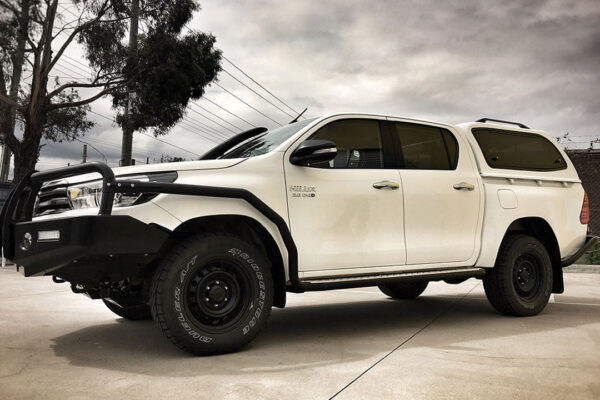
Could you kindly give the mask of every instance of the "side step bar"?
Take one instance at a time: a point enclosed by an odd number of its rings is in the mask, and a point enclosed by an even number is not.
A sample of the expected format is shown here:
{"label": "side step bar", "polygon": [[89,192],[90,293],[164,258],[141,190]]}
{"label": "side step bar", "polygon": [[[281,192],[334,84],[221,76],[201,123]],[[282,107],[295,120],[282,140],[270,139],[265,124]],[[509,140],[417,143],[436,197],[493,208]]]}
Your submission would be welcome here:
{"label": "side step bar", "polygon": [[485,275],[485,268],[463,267],[449,270],[425,271],[415,271],[399,272],[387,274],[382,274],[332,278],[324,278],[305,280],[301,280],[300,284],[303,290],[308,291],[315,291],[375,286],[381,284],[387,284],[395,282],[415,280],[426,280],[430,281],[441,280],[457,280],[466,279],[474,277],[479,278]]}

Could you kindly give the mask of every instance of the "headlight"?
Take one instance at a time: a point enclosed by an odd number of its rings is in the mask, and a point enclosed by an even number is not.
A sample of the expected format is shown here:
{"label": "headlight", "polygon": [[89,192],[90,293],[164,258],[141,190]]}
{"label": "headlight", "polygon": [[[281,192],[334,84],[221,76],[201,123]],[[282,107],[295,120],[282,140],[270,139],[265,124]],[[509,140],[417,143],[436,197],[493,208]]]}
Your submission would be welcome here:
{"label": "headlight", "polygon": [[[94,181],[71,185],[67,189],[68,197],[72,208],[75,209],[99,207],[102,199],[102,180],[96,180]],[[114,198],[113,207],[119,207],[130,206],[145,203],[158,195],[158,193],[148,193],[126,194],[117,193]],[[117,181],[122,180],[132,180],[145,182],[172,183],[177,179],[177,172],[166,172],[164,173],[154,173],[141,175],[121,176],[117,178]]]}

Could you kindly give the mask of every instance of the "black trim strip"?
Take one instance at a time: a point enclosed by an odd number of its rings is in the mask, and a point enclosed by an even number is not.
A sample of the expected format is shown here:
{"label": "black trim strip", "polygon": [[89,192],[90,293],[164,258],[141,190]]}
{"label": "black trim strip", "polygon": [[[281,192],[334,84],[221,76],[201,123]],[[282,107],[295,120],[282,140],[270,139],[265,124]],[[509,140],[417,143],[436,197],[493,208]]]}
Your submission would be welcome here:
{"label": "black trim strip", "polygon": [[302,291],[298,275],[298,254],[297,249],[287,225],[284,219],[276,212],[251,192],[244,189],[220,187],[194,185],[171,183],[159,183],[132,181],[118,181],[114,190],[118,193],[159,193],[181,195],[191,195],[224,198],[232,198],[243,199],[276,225],[281,235],[288,252],[289,276],[292,290],[300,292]]}
{"label": "black trim strip", "polygon": [[589,250],[595,245],[597,244],[600,239],[598,236],[588,235],[584,244],[576,253],[571,256],[567,258],[561,261],[562,268],[567,267],[575,263],[583,254]]}

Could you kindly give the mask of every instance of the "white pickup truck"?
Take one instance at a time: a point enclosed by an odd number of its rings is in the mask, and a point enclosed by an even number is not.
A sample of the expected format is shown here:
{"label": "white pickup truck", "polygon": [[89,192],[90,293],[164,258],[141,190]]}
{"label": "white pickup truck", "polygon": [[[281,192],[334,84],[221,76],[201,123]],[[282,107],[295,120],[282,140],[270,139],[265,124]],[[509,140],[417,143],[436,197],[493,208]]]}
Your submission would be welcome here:
{"label": "white pickup truck", "polygon": [[113,312],[127,319],[154,319],[172,343],[190,352],[203,355],[236,351],[252,340],[265,325],[272,306],[284,307],[287,293],[378,285],[392,299],[413,299],[424,291],[429,281],[440,280],[455,284],[473,277],[482,279],[489,302],[501,313],[527,317],[542,312],[551,294],[563,292],[562,268],[571,264],[599,239],[586,235],[589,211],[585,192],[570,160],[549,135],[522,125],[487,119],[454,125],[372,114],[335,114],[300,121],[272,130],[259,128],[238,134],[197,161],[111,169],[102,163],[89,163],[58,170],[32,173],[16,186],[1,215],[3,255],[20,266],[26,276],[51,275],[56,282],[69,281],[74,292],[102,299]]}

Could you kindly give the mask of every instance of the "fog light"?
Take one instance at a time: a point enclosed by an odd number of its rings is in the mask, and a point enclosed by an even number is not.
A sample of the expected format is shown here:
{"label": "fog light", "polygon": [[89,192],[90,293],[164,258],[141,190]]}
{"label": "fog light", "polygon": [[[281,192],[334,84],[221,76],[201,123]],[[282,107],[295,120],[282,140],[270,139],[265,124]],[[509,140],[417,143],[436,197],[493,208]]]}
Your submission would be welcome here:
{"label": "fog light", "polygon": [[58,230],[53,230],[49,231],[38,231],[38,242],[45,241],[58,241],[60,238],[60,231]]}
{"label": "fog light", "polygon": [[19,245],[20,249],[24,251],[28,251],[32,244],[33,239],[31,234],[28,232],[26,232],[23,236],[21,240]]}

